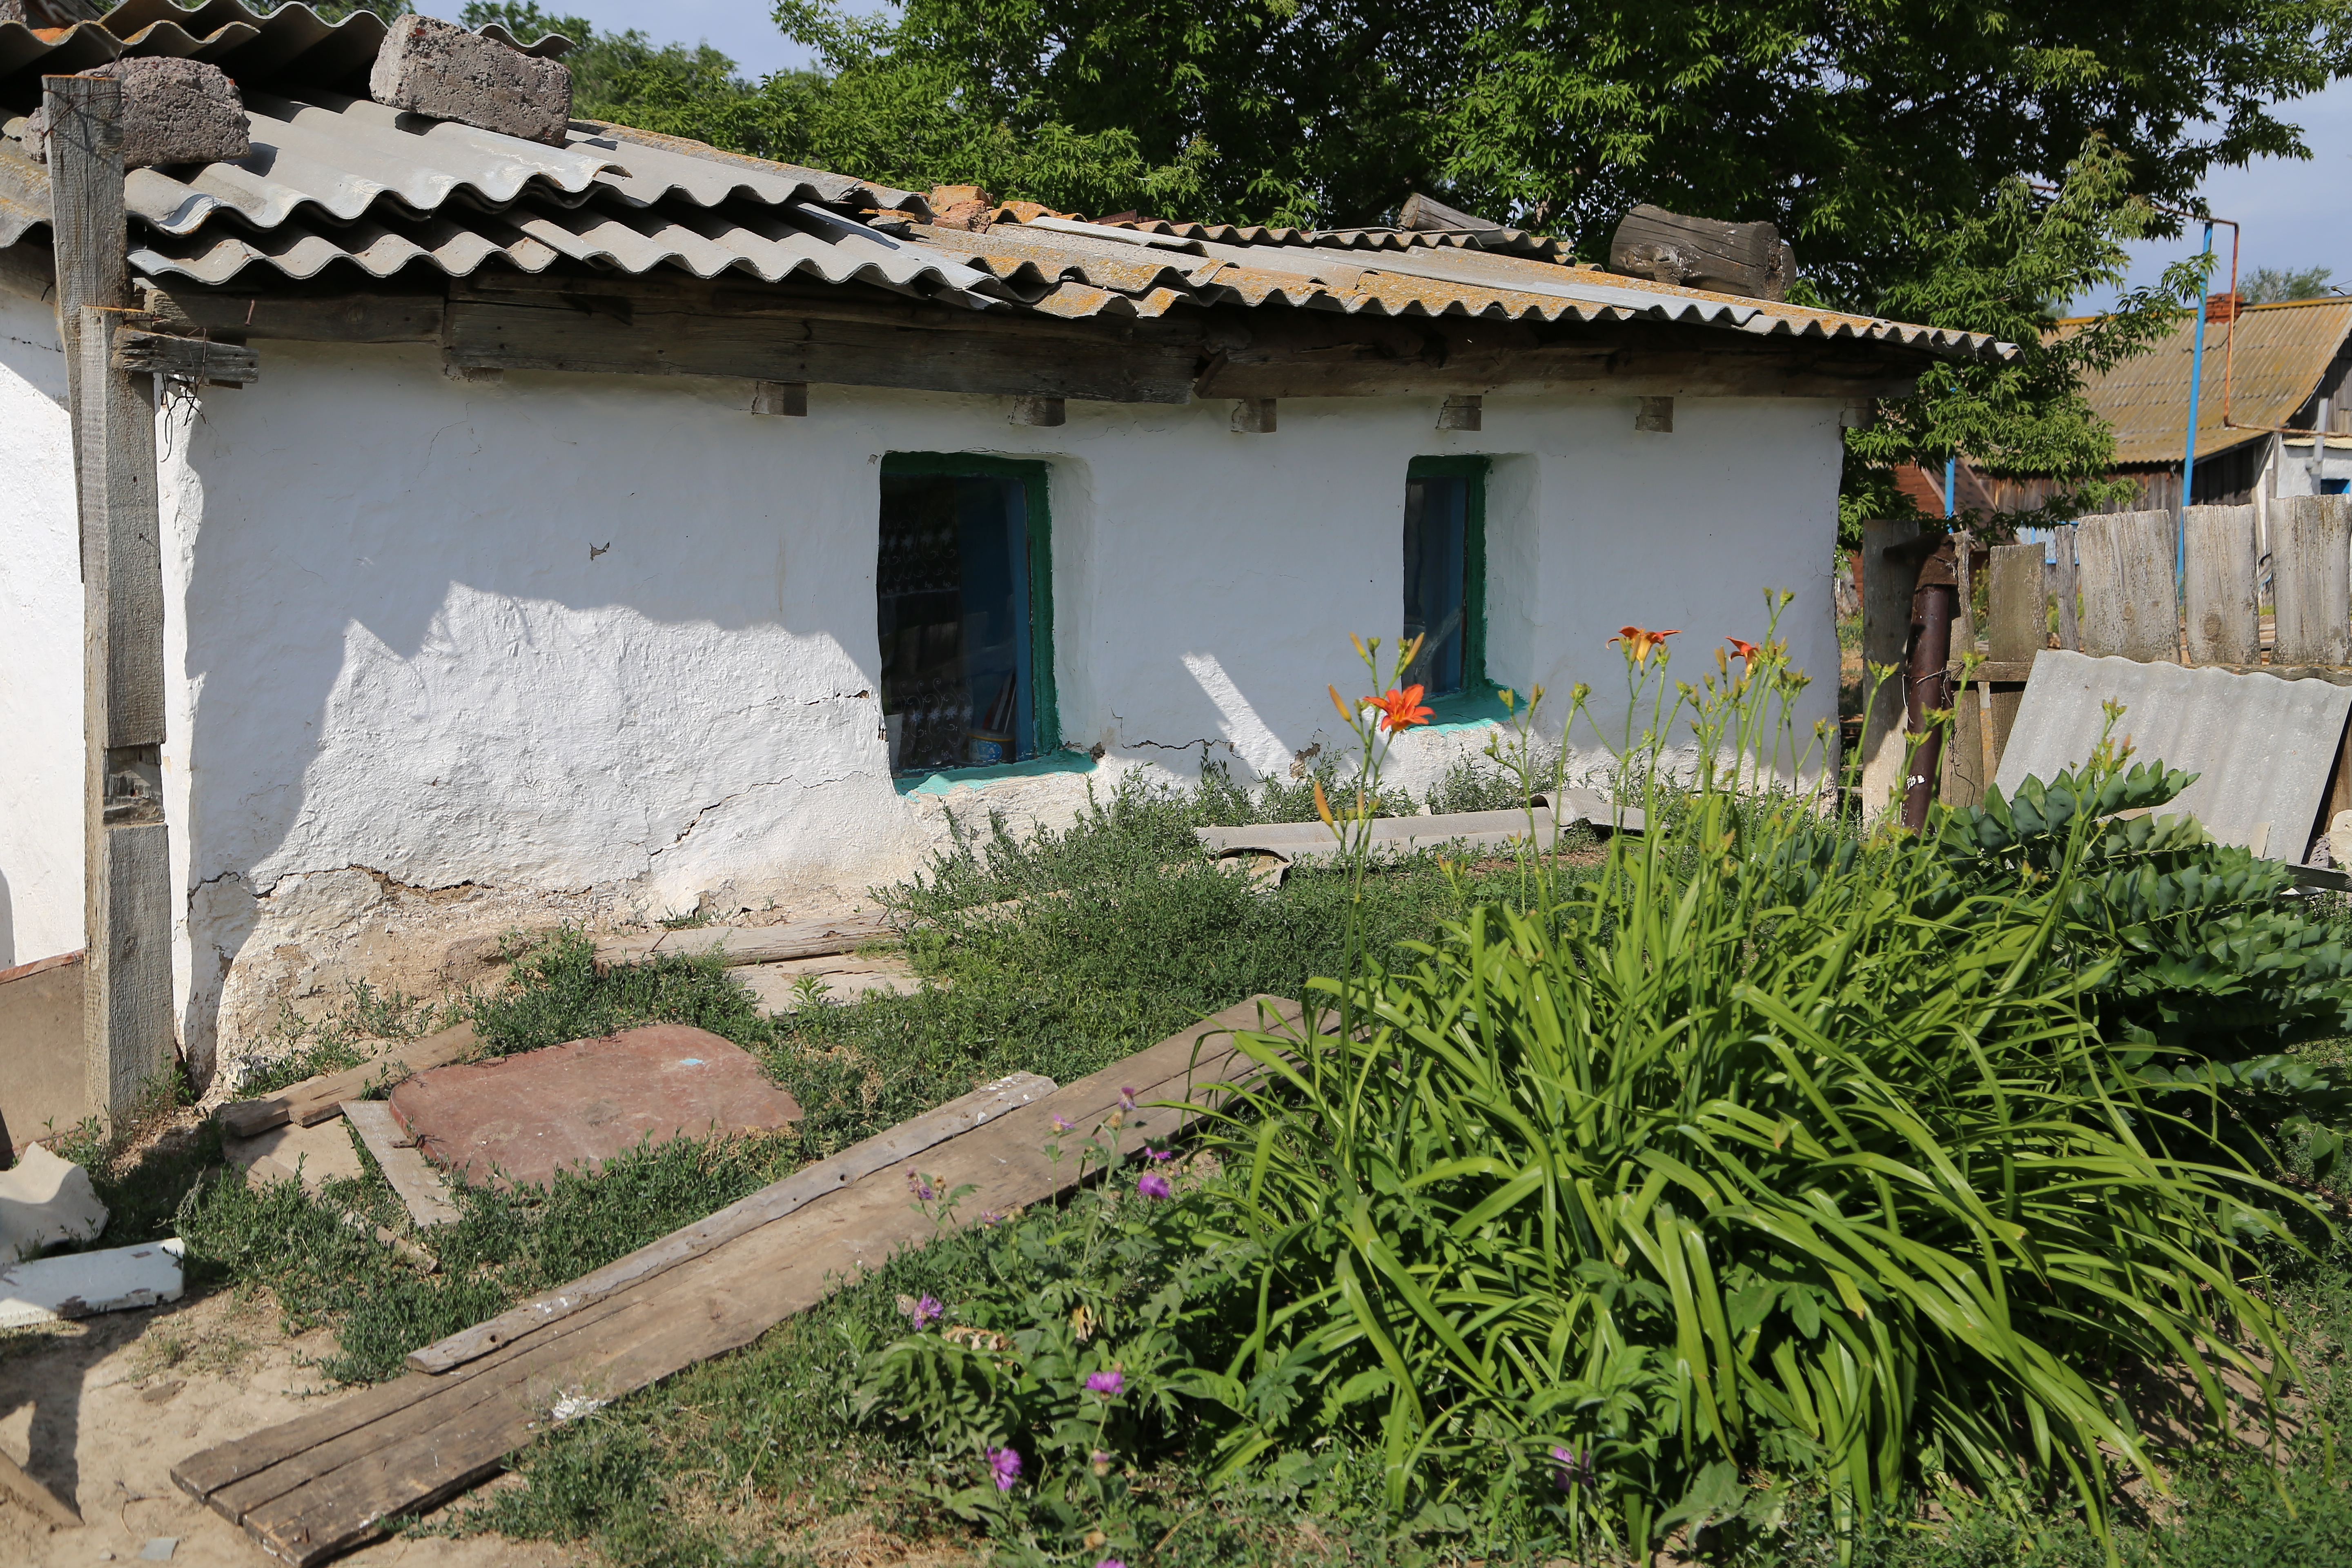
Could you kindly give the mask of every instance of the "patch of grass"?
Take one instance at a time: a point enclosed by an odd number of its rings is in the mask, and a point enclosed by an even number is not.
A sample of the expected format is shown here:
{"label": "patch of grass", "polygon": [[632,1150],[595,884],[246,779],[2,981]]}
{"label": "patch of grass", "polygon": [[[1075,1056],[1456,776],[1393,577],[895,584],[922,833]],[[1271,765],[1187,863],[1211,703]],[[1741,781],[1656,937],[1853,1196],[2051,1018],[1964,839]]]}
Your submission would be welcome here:
{"label": "patch of grass", "polygon": [[313,1076],[356,1068],[382,1054],[388,1047],[418,1038],[453,1022],[463,1005],[439,1006],[397,990],[378,990],[364,980],[348,983],[342,999],[322,1016],[308,1020],[282,1003],[268,1044],[246,1061],[235,1089],[238,1098],[259,1098]]}
{"label": "patch of grass", "polygon": [[593,940],[577,928],[565,928],[516,959],[504,987],[472,1003],[468,1015],[489,1055],[502,1056],[615,1032],[653,1021],[697,1026],[751,1049],[772,1039],[772,1027],[746,988],[732,979],[714,955],[658,955],[640,963],[598,967]]}

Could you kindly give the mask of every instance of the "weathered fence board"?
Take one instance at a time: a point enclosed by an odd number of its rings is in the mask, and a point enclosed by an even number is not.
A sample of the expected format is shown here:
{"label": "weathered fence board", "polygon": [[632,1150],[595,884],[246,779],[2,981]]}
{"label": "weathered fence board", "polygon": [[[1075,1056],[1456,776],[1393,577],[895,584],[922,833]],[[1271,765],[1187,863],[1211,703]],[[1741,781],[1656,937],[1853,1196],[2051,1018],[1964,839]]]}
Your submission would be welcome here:
{"label": "weathered fence board", "polygon": [[2275,625],[2273,663],[2280,665],[2352,663],[2352,496],[2284,498],[2272,514],[2272,547]]}
{"label": "weathered fence board", "polygon": [[2259,662],[2259,627],[2255,582],[2258,556],[2254,507],[2193,506],[2185,510],[2185,636],[2189,661],[2197,665],[2250,665]]}
{"label": "weathered fence board", "polygon": [[[1953,715],[1950,736],[1942,752],[1937,797],[1954,806],[1980,805],[1990,773],[1986,755],[1980,690],[1954,678],[1950,682],[1948,700]],[[1964,533],[1953,557],[1958,592],[1948,652],[1948,663],[1958,665],[1975,648],[1979,634],[1973,613],[1973,545]]]}
{"label": "weathered fence board", "polygon": [[1916,522],[1865,522],[1862,560],[1862,587],[1864,608],[1864,697],[1868,704],[1864,726],[1862,782],[1864,815],[1874,818],[1887,810],[1903,776],[1906,759],[1904,677],[1899,673],[1872,692],[1869,668],[1875,665],[1905,666],[1909,635],[1911,603],[1917,574],[1916,561],[1897,552],[1916,539],[1920,531]]}
{"label": "weathered fence board", "polygon": [[2082,647],[2079,618],[2076,525],[2063,524],[2053,528],[2054,577],[2053,586],[2058,607],[2058,633],[2060,648],[2078,652]]}
{"label": "weathered fence board", "polygon": [[2086,518],[2076,525],[2076,552],[2082,601],[2082,651],[2095,657],[2115,656],[2142,662],[2179,662],[2177,611],[2174,586],[2174,521],[2168,511],[2137,511]]}
{"label": "weathered fence board", "polygon": [[[2039,542],[1993,547],[1990,562],[1988,658],[1995,665],[2030,664],[2047,640],[2044,547]],[[1990,683],[1987,721],[1990,763],[1987,779],[1998,771],[1999,760],[2006,748],[2022,695],[2022,685],[2011,682]]]}

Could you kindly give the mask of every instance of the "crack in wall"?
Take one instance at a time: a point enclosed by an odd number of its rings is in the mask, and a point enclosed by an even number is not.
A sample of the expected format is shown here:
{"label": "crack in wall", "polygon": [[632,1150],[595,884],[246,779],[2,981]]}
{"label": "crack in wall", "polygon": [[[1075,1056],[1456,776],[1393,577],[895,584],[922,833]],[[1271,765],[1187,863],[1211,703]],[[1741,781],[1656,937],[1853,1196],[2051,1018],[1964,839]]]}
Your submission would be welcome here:
{"label": "crack in wall", "polygon": [[646,850],[648,860],[677,848],[699,827],[704,818],[711,813],[758,791],[794,784],[798,781],[789,776],[754,784],[699,808],[691,821],[675,837],[669,845]]}

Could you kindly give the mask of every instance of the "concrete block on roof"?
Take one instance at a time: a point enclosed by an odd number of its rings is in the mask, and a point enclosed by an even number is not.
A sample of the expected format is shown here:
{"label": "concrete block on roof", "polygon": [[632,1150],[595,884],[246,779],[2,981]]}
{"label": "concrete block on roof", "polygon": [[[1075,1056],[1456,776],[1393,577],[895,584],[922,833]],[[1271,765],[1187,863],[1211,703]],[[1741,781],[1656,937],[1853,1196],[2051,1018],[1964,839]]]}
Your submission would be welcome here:
{"label": "concrete block on roof", "polygon": [[557,146],[563,142],[572,110],[572,81],[570,69],[556,60],[528,56],[505,43],[431,17],[411,14],[395,20],[378,53],[370,76],[370,95],[387,106]]}
{"label": "concrete block on roof", "polygon": [[251,152],[247,116],[237,86],[216,66],[192,59],[163,57],[121,58],[89,73],[113,78],[122,82],[123,153],[126,168],[242,159]]}

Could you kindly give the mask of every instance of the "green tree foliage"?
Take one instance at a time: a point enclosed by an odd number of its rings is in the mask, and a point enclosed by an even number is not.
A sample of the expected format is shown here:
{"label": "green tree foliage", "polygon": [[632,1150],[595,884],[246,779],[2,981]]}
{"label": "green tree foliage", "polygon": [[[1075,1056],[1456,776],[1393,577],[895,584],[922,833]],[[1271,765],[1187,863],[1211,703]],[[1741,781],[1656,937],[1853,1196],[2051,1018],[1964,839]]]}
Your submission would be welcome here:
{"label": "green tree foliage", "polygon": [[2298,269],[2260,268],[2240,282],[2238,291],[2246,302],[2257,304],[2320,298],[2337,292],[2329,287],[2333,273],[2330,268],[2319,266]]}

